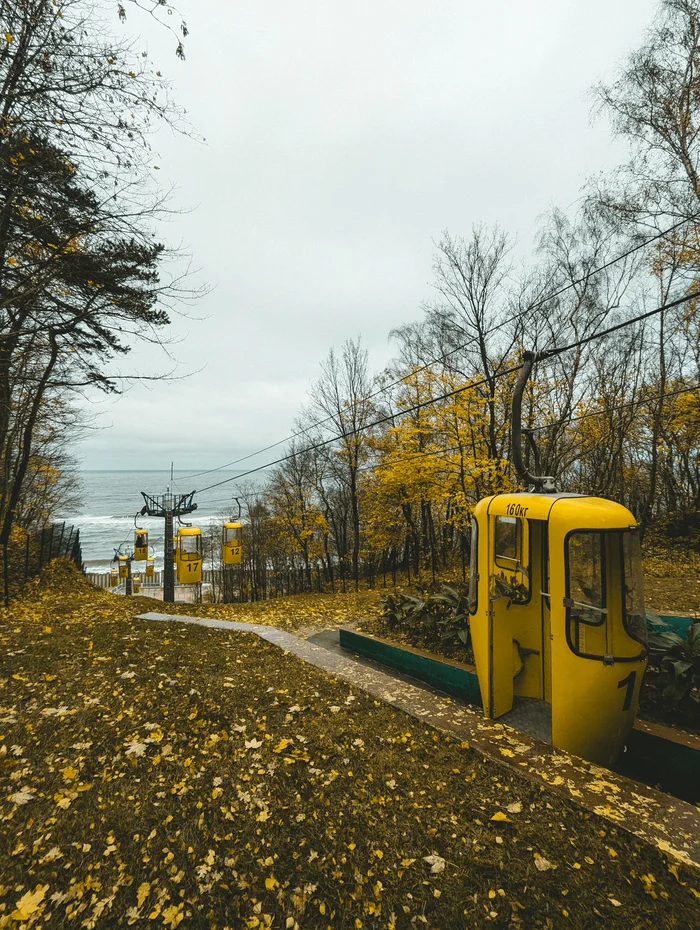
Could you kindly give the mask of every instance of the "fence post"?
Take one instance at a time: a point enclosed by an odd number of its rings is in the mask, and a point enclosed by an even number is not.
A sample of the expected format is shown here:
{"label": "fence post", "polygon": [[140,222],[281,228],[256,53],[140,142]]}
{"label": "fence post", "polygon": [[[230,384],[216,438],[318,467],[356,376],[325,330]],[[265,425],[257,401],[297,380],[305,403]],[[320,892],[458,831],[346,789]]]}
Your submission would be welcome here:
{"label": "fence post", "polygon": [[61,552],[65,527],[65,522],[63,522],[61,526],[61,533],[59,538],[57,551],[56,558],[58,558],[61,556]]}
{"label": "fence post", "polygon": [[66,557],[70,557],[72,549],[71,545],[74,529],[73,525],[71,526],[65,546],[65,553]]}
{"label": "fence post", "polygon": [[76,560],[76,564],[82,573],[85,574],[85,567],[83,563],[82,554],[82,546],[80,540],[80,531],[78,528],[76,535],[74,544],[74,548]]}

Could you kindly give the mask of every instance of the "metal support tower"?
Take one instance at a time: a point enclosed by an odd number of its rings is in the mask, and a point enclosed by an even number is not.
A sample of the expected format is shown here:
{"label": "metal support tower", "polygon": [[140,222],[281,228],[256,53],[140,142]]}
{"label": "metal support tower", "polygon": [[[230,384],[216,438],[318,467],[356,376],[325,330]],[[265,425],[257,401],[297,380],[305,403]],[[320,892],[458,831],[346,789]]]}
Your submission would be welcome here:
{"label": "metal support tower", "polygon": [[127,567],[126,588],[125,592],[126,596],[131,596],[133,593],[132,566],[133,556],[127,560]]}
{"label": "metal support tower", "polygon": [[194,490],[188,494],[172,494],[169,488],[164,495],[153,496],[141,491],[145,504],[140,512],[141,516],[147,515],[164,518],[164,558],[163,581],[163,602],[174,603],[175,585],[175,577],[173,555],[173,524],[174,518],[188,514],[197,509],[197,504],[193,502]]}
{"label": "metal support tower", "polygon": [[[128,596],[132,595],[133,591],[132,578],[132,570],[133,554],[127,558],[127,575],[125,581],[125,594]],[[115,554],[112,562],[119,564],[118,556],[121,554],[121,546],[119,549],[115,548],[114,550]]]}

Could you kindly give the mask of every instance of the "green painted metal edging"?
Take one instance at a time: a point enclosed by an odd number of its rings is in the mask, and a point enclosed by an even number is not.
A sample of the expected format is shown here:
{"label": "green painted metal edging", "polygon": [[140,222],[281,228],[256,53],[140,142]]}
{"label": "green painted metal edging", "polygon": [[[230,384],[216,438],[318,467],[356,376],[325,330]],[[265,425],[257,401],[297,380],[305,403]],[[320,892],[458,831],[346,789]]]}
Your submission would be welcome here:
{"label": "green painted metal edging", "polygon": [[[644,721],[637,721],[630,735],[625,753],[613,769],[619,773],[651,785],[658,785],[663,790],[693,804],[700,804],[700,739],[680,733],[676,736],[670,728],[657,726],[658,734],[644,728]],[[667,738],[663,733],[667,733],[674,738]]]}
{"label": "green painted metal edging", "polygon": [[677,633],[684,638],[687,636],[688,629],[692,623],[697,622],[697,618],[693,618],[681,615],[673,614],[659,614],[660,618],[668,624]]}
{"label": "green painted metal edging", "polygon": [[481,706],[481,697],[478,680],[476,673],[456,663],[434,659],[409,647],[399,647],[378,639],[346,629],[339,628],[340,645],[429,684],[439,690],[474,705]]}

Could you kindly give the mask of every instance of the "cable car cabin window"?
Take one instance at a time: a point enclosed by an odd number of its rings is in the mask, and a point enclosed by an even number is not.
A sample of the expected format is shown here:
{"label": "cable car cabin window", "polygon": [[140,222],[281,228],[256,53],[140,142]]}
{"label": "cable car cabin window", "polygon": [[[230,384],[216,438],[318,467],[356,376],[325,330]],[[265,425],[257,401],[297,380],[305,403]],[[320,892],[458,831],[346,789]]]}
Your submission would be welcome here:
{"label": "cable car cabin window", "polygon": [[239,526],[237,527],[227,527],[224,529],[225,539],[225,543],[233,543],[241,540],[241,527]]}
{"label": "cable car cabin window", "polygon": [[186,558],[194,557],[199,555],[200,547],[200,541],[201,537],[197,535],[181,536],[179,545],[181,557]]}
{"label": "cable car cabin window", "polygon": [[507,596],[515,603],[527,603],[530,597],[530,585],[528,569],[523,560],[523,519],[506,516],[496,516],[494,536],[494,562],[495,568],[492,579],[495,596]]}
{"label": "cable car cabin window", "polygon": [[473,516],[471,523],[470,565],[469,572],[468,608],[471,615],[477,611],[478,597],[478,525],[476,520]]}
{"label": "cable car cabin window", "polygon": [[639,535],[637,531],[631,530],[621,534],[623,551],[624,595],[624,622],[626,631],[632,639],[646,647],[648,642],[647,637],[646,614],[644,602],[642,558]]}
{"label": "cable car cabin window", "polygon": [[576,531],[568,535],[565,543],[566,575],[567,638],[570,647],[577,655],[606,662],[637,661],[645,655],[645,620],[641,574],[641,559],[637,534],[630,531]]}
{"label": "cable car cabin window", "polygon": [[143,548],[147,547],[148,543],[148,537],[147,533],[137,533],[135,536],[135,548]]}
{"label": "cable car cabin window", "polygon": [[495,536],[494,551],[496,564],[503,568],[515,570],[520,560],[522,530],[521,519],[513,517],[497,516],[495,523]]}
{"label": "cable car cabin window", "polygon": [[598,626],[605,622],[603,551],[604,541],[601,533],[576,533],[568,538],[568,597],[574,602],[571,609],[578,622]]}

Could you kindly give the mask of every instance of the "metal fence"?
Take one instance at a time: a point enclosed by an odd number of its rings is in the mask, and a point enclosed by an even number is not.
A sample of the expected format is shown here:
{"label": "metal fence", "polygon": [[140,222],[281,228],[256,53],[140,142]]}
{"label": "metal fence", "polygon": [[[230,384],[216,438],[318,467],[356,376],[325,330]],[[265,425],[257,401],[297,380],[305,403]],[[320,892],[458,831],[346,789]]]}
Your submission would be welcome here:
{"label": "metal fence", "polygon": [[[164,571],[156,571],[152,577],[146,577],[144,572],[134,570],[132,565],[132,575],[139,575],[142,593],[145,588],[154,587],[162,587],[164,579]],[[111,572],[94,573],[88,572],[86,578],[99,588],[106,589],[110,587]],[[202,573],[202,579],[204,583],[210,583],[214,580],[213,576],[217,573],[205,569]]]}
{"label": "metal fence", "polygon": [[64,522],[48,525],[37,534],[27,534],[22,541],[15,539],[1,552],[4,594],[5,603],[19,592],[24,584],[31,578],[37,577],[48,563],[57,558],[67,558],[75,564],[80,571],[84,571],[79,529]]}

